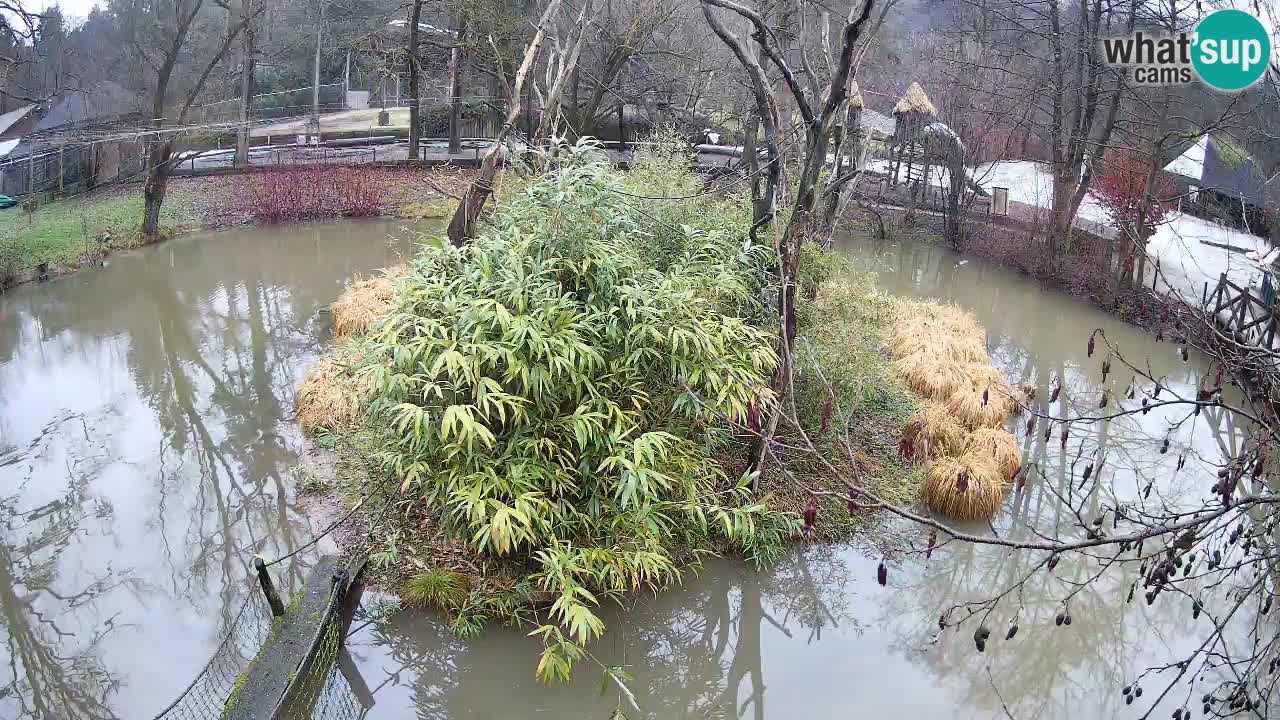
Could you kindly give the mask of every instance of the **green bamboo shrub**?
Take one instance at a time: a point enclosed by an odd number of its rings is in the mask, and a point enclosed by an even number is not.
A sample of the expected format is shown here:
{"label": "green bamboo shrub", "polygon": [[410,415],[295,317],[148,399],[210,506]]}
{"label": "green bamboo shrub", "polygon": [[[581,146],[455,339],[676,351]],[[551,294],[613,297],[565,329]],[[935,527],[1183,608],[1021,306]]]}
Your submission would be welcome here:
{"label": "green bamboo shrub", "polygon": [[481,235],[464,248],[425,245],[413,261],[396,311],[364,341],[364,369],[375,389],[369,416],[382,433],[379,459],[411,496],[478,552],[524,559],[534,585],[553,596],[549,622],[536,630],[547,647],[537,671],[545,681],[565,680],[586,643],[605,631],[595,609],[605,597],[668,585],[701,553],[727,542],[758,561],[768,561],[796,527],[795,517],[770,510],[767,498],[754,497],[748,477],[730,477],[719,460],[732,450],[728,421],[746,422],[753,409],[774,401],[768,384],[776,364],[772,331],[751,321],[762,316],[760,279],[771,252],[745,244],[748,215],[734,199],[637,200],[636,195],[686,195],[687,159],[654,158],[643,180],[612,170],[595,145],[559,148],[549,171],[500,205]]}

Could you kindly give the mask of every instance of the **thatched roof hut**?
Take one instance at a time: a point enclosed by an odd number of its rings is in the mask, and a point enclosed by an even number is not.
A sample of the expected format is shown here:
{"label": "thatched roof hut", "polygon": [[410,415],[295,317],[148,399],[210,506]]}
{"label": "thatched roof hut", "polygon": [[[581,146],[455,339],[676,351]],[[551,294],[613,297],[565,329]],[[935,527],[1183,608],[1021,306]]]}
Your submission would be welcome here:
{"label": "thatched roof hut", "polygon": [[937,115],[937,111],[918,82],[913,82],[905,93],[895,106],[893,112],[894,116],[911,113],[918,113],[931,116]]}
{"label": "thatched roof hut", "polygon": [[864,100],[858,84],[855,80],[851,79],[849,84],[848,97],[848,108],[854,110],[860,110],[864,108]]}

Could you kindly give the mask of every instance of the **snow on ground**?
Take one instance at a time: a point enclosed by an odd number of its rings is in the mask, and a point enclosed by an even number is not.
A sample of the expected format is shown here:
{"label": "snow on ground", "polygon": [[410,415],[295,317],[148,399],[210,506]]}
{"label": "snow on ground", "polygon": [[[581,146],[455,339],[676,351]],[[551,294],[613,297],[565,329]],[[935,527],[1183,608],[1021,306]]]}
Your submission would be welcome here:
{"label": "snow on ground", "polygon": [[[1268,248],[1266,241],[1256,236],[1218,225],[1214,222],[1174,212],[1168,222],[1159,227],[1148,243],[1148,255],[1154,261],[1159,260],[1162,274],[1172,287],[1186,298],[1199,302],[1206,281],[1213,287],[1224,272],[1241,287],[1260,282],[1261,272],[1259,265],[1245,257],[1243,252],[1235,252],[1201,242],[1206,241],[1250,251]],[[1052,177],[1045,164],[1029,161],[991,163],[975,167],[974,177],[989,193],[992,187],[1008,187],[1011,201],[1046,209],[1052,207]],[[1076,225],[1084,229],[1112,228],[1107,213],[1094,196],[1087,194],[1078,211]]]}
{"label": "snow on ground", "polygon": [[1245,257],[1244,253],[1204,244],[1206,240],[1215,243],[1253,251],[1265,250],[1270,246],[1263,238],[1222,226],[1210,221],[1178,213],[1168,222],[1158,228],[1156,234],[1148,241],[1148,256],[1159,259],[1161,273],[1171,286],[1189,301],[1200,302],[1204,288],[1204,283],[1208,282],[1210,291],[1215,287],[1221,274],[1225,273],[1234,282],[1244,288],[1261,282],[1261,268],[1257,263]]}
{"label": "snow on ground", "polygon": [[[1052,174],[1043,163],[1030,161],[984,163],[974,168],[973,173],[976,182],[989,192],[995,187],[1008,188],[1010,201],[1034,207],[1047,209],[1052,207]],[[1076,226],[1094,231],[1102,227],[1110,227],[1109,217],[1104,207],[1089,193],[1081,203],[1076,219]]]}

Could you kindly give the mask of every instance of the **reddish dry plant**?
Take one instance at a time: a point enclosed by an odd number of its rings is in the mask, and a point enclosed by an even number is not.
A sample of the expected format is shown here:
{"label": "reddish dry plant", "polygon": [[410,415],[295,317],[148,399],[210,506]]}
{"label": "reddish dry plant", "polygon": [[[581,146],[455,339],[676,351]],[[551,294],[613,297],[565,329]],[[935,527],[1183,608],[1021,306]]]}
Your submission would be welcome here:
{"label": "reddish dry plant", "polygon": [[1118,228],[1136,228],[1140,222],[1147,232],[1166,221],[1170,208],[1170,200],[1178,195],[1172,184],[1163,174],[1157,173],[1149,186],[1150,162],[1133,149],[1121,148],[1108,153],[1101,172],[1094,180],[1092,191],[1107,211]]}
{"label": "reddish dry plant", "polygon": [[375,169],[338,166],[322,166],[272,170],[247,174],[237,186],[233,200],[243,213],[259,223],[273,223],[349,217],[367,217],[379,215],[385,207],[385,190]]}

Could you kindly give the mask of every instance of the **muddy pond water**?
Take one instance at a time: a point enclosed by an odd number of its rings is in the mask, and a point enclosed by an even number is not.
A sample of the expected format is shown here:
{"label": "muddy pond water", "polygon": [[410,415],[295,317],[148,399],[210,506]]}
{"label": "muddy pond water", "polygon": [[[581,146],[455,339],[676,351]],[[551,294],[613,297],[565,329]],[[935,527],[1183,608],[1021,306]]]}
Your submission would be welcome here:
{"label": "muddy pond water", "polygon": [[[248,558],[287,554],[314,531],[299,508],[289,473],[301,445],[292,414],[301,373],[328,342],[324,309],[351,275],[392,263],[410,234],[393,222],[256,229],[185,238],[113,259],[110,266],[0,296],[0,718],[149,718],[179,692],[208,658],[243,596]],[[1096,567],[1063,561],[1053,578],[1041,572],[993,615],[998,639],[1016,613],[1021,632],[975,652],[970,628],[938,633],[938,615],[945,607],[997,592],[1039,559],[1030,553],[951,544],[928,559],[892,561],[887,588],[874,581],[879,552],[856,546],[800,548],[767,573],[728,560],[714,561],[677,587],[604,614],[609,631],[567,687],[543,688],[533,678],[540,645],[522,631],[490,626],[476,639],[459,640],[436,615],[387,609],[370,594],[348,641],[348,659],[371,691],[368,718],[607,718],[618,705],[633,718],[998,718],[1134,717],[1119,691],[1135,672],[1195,643],[1197,623],[1179,601],[1125,604],[1130,578],[1109,576],[1074,595],[1071,627],[1054,627],[1061,599]],[[972,310],[987,327],[994,360],[1017,382],[1035,383],[1044,399],[1052,376],[1066,378],[1065,401],[1081,409],[1095,407],[1102,389],[1097,358],[1085,358],[1087,334],[1099,326],[1127,357],[1141,360],[1179,391],[1191,392],[1206,365],[1100,312],[1011,273],[959,258],[938,247],[847,239],[839,245],[889,293],[951,300]],[[1208,411],[1173,435],[1169,454],[1157,452],[1172,416],[1154,413],[1079,428],[1064,448],[1038,434],[1022,439],[1024,454],[1046,471],[1008,499],[993,531],[1014,536],[1069,524],[1061,498],[1094,448],[1107,448],[1107,481],[1087,499],[1092,508],[1139,495],[1151,479],[1160,498],[1199,498],[1210,483],[1192,464],[1173,472],[1182,450],[1212,461],[1241,439]],[[613,688],[601,693],[599,665],[624,666],[635,705]],[[285,572],[286,583],[300,578],[315,555],[306,551]],[[1114,397],[1121,396],[1131,376],[1117,371],[1107,380]]]}
{"label": "muddy pond water", "polygon": [[[353,274],[389,265],[405,243],[388,243],[388,235],[410,236],[390,223],[348,223],[236,231],[180,238],[146,250],[114,256],[109,264],[45,284],[22,286],[0,296],[0,719],[150,718],[187,685],[209,657],[247,589],[246,564],[254,553],[279,558],[312,536],[307,518],[298,510],[289,473],[301,443],[293,415],[295,393],[305,369],[326,344],[326,309]],[[300,577],[313,556],[304,554],[285,572],[285,581]]]}

